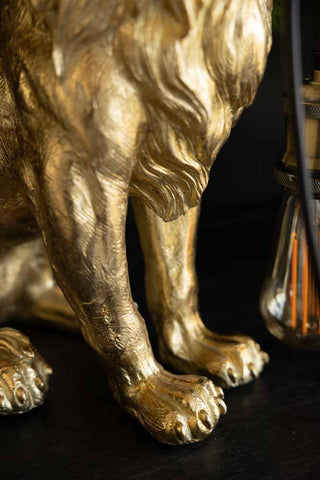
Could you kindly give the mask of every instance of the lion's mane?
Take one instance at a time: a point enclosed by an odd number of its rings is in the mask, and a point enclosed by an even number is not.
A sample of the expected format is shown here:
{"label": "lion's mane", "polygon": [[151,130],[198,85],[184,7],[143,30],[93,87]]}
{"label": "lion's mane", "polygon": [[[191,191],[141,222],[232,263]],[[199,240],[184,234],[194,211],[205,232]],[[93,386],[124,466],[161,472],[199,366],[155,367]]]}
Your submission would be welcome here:
{"label": "lion's mane", "polygon": [[60,70],[61,53],[83,44],[88,44],[105,35],[124,75],[136,84],[147,118],[137,148],[137,161],[131,180],[130,193],[142,197],[147,204],[166,221],[174,219],[198,203],[208,181],[209,170],[221,147],[227,139],[231,129],[245,107],[251,104],[264,71],[267,57],[271,44],[271,20],[272,0],[62,0],[29,0],[43,15],[53,31],[53,58]]}
{"label": "lion's mane", "polygon": [[245,107],[251,104],[264,71],[267,57],[271,44],[271,1],[266,0],[136,0],[136,7],[120,27],[116,43],[126,68],[137,85],[147,113],[148,121],[138,154],[138,161],[132,177],[131,194],[142,197],[148,205],[166,221],[174,219],[198,203],[207,184],[210,168],[220,149],[229,136],[231,128]]}

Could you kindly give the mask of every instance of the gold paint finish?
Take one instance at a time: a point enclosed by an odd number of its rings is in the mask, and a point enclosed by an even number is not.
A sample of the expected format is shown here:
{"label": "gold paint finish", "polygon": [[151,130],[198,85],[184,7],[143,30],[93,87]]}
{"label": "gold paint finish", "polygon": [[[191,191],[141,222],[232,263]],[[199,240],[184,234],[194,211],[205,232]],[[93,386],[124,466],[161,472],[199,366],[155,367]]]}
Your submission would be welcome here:
{"label": "gold paint finish", "polygon": [[[71,329],[79,324],[84,337],[105,362],[111,389],[121,405],[130,413],[158,440],[170,444],[182,444],[202,440],[213,430],[225,408],[222,391],[200,373],[216,379],[226,386],[235,386],[258,376],[267,358],[250,338],[217,336],[205,328],[198,315],[196,278],[194,268],[194,243],[199,201],[207,184],[210,167],[244,108],[251,104],[264,71],[271,42],[271,0],[91,0],[77,1],[6,0],[0,4],[0,274],[1,282],[0,313],[3,319],[17,312],[26,317],[36,316]],[[166,363],[187,375],[174,375],[164,370],[154,358],[144,322],[131,296],[125,248],[125,226],[129,194],[136,197],[135,210],[145,257],[148,300],[158,330],[161,356]],[[42,401],[48,383],[37,362],[31,366],[33,380],[24,374],[26,352],[18,358],[7,345],[0,352],[0,362],[6,362],[5,371],[19,370],[22,380],[16,385],[0,374],[0,381],[11,388],[1,390],[1,403],[4,413],[26,411]],[[18,346],[22,337],[11,332]]]}
{"label": "gold paint finish", "polygon": [[53,372],[47,364],[36,350],[32,346],[28,338],[16,330],[9,328],[0,328],[0,415],[22,413],[34,408],[42,404],[48,389],[49,375]]}
{"label": "gold paint finish", "polygon": [[269,358],[251,338],[241,335],[218,335],[208,330],[200,319],[198,304],[198,288],[195,267],[195,243],[197,223],[200,207],[189,210],[187,214],[174,221],[166,223],[160,218],[140,200],[134,199],[134,207],[146,266],[146,286],[148,305],[158,332],[160,358],[164,364],[174,370],[186,373],[203,373],[225,387],[232,387],[246,383],[258,376]]}

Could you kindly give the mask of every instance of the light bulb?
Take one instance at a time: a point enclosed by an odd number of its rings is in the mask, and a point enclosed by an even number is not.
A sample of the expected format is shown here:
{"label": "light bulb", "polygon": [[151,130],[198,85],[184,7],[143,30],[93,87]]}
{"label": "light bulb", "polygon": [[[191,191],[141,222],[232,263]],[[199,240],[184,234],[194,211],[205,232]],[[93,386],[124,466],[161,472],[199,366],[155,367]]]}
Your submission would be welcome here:
{"label": "light bulb", "polygon": [[[307,242],[305,227],[299,193],[299,183],[295,142],[291,104],[289,100],[285,98],[284,105],[287,116],[287,144],[286,153],[275,169],[276,178],[286,191],[281,213],[280,220],[270,272],[266,280],[261,297],[261,311],[269,331],[279,339],[297,348],[310,349],[320,349],[320,300],[315,287],[314,268],[312,264]],[[320,68],[314,71],[314,79],[306,83],[302,89],[302,96],[305,109],[305,131],[308,160],[308,167],[311,173],[314,198],[312,202],[313,218],[316,226],[320,249]]]}

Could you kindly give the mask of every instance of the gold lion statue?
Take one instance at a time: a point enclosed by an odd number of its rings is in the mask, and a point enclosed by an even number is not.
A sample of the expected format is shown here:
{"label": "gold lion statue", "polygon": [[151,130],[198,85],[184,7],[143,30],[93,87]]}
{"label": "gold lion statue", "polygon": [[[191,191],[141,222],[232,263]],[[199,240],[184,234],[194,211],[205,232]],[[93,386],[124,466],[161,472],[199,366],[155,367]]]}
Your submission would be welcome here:
{"label": "gold lion statue", "polygon": [[[210,167],[244,108],[251,104],[263,74],[271,44],[272,0],[2,0],[0,10],[0,315],[4,321],[13,316],[35,317],[72,328],[79,325],[83,336],[104,361],[113,394],[122,407],[131,414],[158,440],[170,444],[182,444],[200,441],[212,432],[225,408],[221,387],[234,387],[258,377],[268,359],[257,343],[245,336],[222,336],[208,330],[199,316],[195,267],[195,237],[201,196],[207,185]],[[0,329],[0,414],[22,413],[42,403],[46,393],[51,369],[24,335],[8,327]],[[184,375],[169,374],[154,358],[145,324],[131,295],[125,247],[125,228],[128,200],[131,195],[145,260],[147,300],[159,337],[159,357],[169,368]]]}

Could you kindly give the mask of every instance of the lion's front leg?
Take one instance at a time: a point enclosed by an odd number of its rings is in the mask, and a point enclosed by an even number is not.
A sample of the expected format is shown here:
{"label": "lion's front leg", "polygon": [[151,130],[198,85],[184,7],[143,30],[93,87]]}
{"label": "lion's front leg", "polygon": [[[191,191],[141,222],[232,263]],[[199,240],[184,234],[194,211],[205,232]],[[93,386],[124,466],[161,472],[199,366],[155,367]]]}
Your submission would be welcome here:
{"label": "lion's front leg", "polygon": [[147,299],[159,336],[159,353],[163,362],[177,371],[188,373],[201,373],[215,379],[224,387],[233,387],[250,381],[259,376],[268,358],[267,354],[261,351],[259,345],[250,338],[243,335],[219,335],[207,330],[198,313],[198,293],[195,266],[195,242],[197,223],[200,207],[191,209],[187,214],[172,222],[166,223],[139,200],[133,200],[145,260]]}
{"label": "lion's front leg", "polygon": [[79,158],[71,148],[50,154],[40,178],[31,165],[22,173],[39,222],[50,261],[62,290],[72,306],[79,320],[84,337],[101,357],[106,365],[110,384],[115,397],[124,408],[142,423],[145,428],[160,441],[172,444],[195,442],[205,438],[214,428],[220,416],[225,410],[221,389],[216,389],[211,381],[203,377],[173,375],[167,372],[155,361],[149,341],[145,325],[132,299],[129,282],[125,246],[125,227],[130,171],[125,163],[117,169],[121,176],[107,169],[109,164],[115,165],[115,159],[104,158],[101,163]]}

